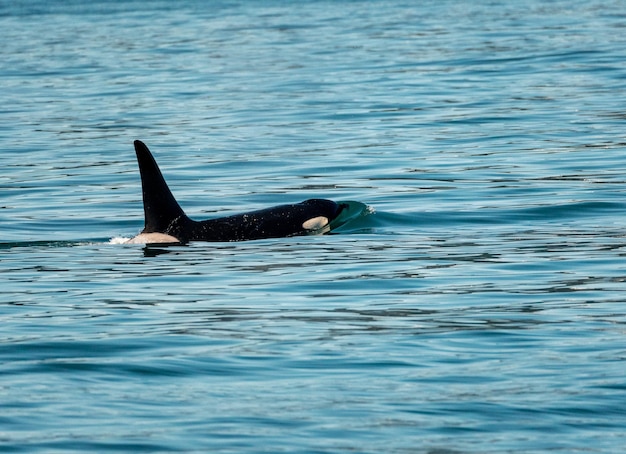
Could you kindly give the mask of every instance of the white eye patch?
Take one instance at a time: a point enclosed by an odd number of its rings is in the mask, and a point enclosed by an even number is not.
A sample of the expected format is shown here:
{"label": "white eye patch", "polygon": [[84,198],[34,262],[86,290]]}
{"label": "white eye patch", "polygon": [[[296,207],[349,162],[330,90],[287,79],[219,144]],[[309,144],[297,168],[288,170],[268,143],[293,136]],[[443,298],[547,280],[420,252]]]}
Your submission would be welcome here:
{"label": "white eye patch", "polygon": [[329,218],[322,216],[317,216],[319,217],[312,218],[305,221],[302,225],[303,229],[308,230],[314,231],[319,230],[325,227],[329,224]]}

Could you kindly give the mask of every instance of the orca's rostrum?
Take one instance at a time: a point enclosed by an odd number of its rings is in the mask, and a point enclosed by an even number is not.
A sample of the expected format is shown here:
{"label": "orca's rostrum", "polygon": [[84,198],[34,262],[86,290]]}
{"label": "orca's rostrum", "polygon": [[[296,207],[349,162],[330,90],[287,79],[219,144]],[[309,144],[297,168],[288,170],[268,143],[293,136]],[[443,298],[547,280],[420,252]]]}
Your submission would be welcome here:
{"label": "orca's rostrum", "polygon": [[199,241],[225,242],[296,236],[301,235],[327,233],[331,228],[331,222],[335,220],[343,210],[349,207],[349,202],[339,203],[323,199],[311,199],[298,203],[278,206],[226,217],[199,221],[192,220],[187,216],[174,197],[149,149],[143,142],[136,140],[134,144],[141,176],[145,221],[145,227],[141,233],[127,242],[130,243],[155,244],[183,243]]}

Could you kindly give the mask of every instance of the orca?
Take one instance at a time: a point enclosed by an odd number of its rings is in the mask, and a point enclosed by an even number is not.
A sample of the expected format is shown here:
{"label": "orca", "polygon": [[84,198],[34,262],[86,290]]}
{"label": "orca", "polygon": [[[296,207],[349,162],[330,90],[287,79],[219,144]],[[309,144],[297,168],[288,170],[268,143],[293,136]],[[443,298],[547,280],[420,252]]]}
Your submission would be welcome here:
{"label": "orca", "polygon": [[282,205],[231,216],[200,221],[189,219],[172,194],[151,152],[143,142],[135,140],[134,145],[140,171],[145,220],[145,226],[141,233],[126,242],[134,244],[185,244],[193,241],[226,242],[286,237],[311,234],[322,234],[330,231],[331,224],[348,205],[324,199],[311,199],[295,204]]}

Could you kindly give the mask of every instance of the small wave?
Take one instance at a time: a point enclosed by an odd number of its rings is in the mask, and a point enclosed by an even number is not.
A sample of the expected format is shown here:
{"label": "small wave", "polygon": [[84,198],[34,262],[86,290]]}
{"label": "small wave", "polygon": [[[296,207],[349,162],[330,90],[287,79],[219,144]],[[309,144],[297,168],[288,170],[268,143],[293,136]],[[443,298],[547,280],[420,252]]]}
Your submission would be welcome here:
{"label": "small wave", "polygon": [[92,241],[65,241],[61,240],[57,241],[48,241],[43,240],[39,241],[24,241],[4,242],[0,242],[0,250],[7,250],[17,248],[30,248],[35,247],[42,248],[59,248],[64,247],[83,246],[93,244],[96,242]]}
{"label": "small wave", "polygon": [[338,216],[338,217],[331,222],[331,228],[333,230],[352,222],[357,219],[367,215],[371,213],[371,207],[360,202],[354,201],[339,201],[338,203],[342,205],[343,209]]}

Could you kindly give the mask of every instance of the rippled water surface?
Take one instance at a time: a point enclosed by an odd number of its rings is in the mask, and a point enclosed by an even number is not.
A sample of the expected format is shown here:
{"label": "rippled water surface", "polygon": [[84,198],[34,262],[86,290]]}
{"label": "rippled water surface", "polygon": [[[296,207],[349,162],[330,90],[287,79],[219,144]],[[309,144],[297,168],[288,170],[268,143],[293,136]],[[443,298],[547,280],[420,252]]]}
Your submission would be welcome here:
{"label": "rippled water surface", "polygon": [[[33,0],[0,4],[0,326],[0,450],[8,452],[414,452],[435,453],[534,452],[620,453],[626,443],[626,136],[626,5],[622,1],[484,2],[440,1],[258,2],[143,1],[41,2]],[[165,247],[115,244],[143,229],[141,190],[132,140],[143,139],[153,151],[173,191],[190,216],[202,219],[317,197],[362,201],[372,209],[330,235]]]}

